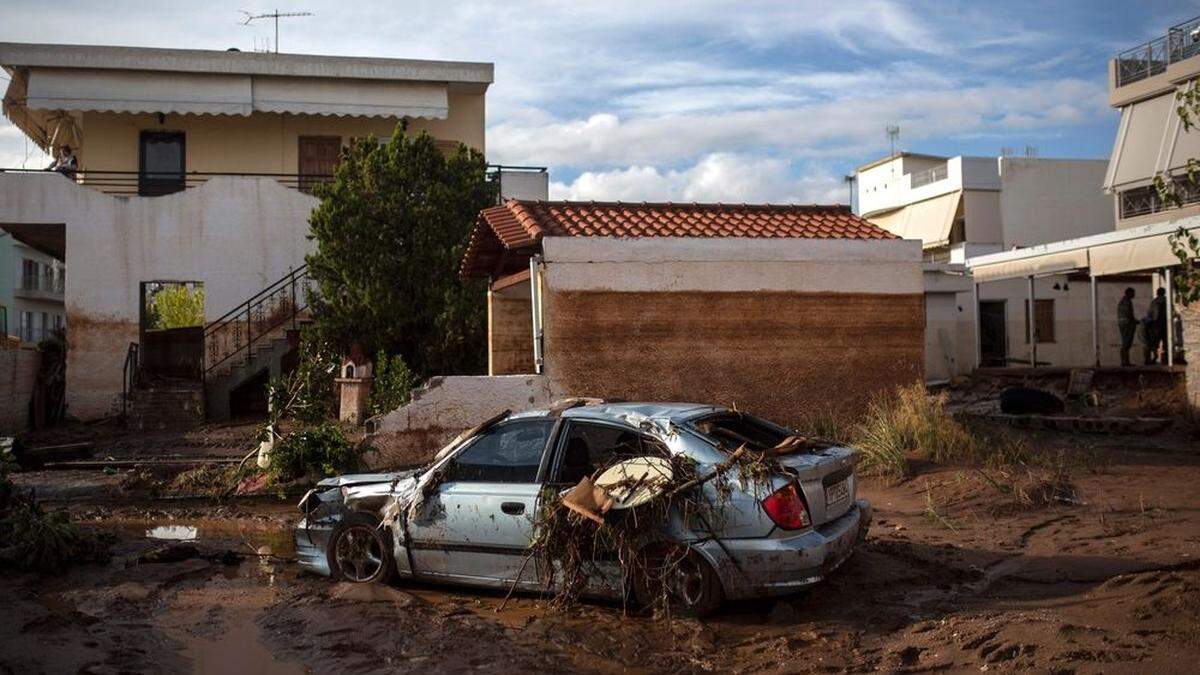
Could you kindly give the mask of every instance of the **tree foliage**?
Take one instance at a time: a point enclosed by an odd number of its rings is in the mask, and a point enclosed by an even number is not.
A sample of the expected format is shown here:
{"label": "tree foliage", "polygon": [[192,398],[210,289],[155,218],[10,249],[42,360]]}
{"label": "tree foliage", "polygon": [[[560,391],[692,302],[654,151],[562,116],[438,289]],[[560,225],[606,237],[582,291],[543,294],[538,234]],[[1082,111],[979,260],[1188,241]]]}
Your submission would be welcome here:
{"label": "tree foliage", "polygon": [[419,379],[408,367],[400,355],[390,356],[381,350],[376,356],[374,363],[373,380],[370,394],[369,409],[372,416],[388,413],[408,403],[411,399],[413,390],[419,383]]}
{"label": "tree foliage", "polygon": [[[1186,306],[1200,299],[1200,241],[1195,233],[1181,226],[1169,239],[1172,251],[1180,262],[1172,278],[1176,299]],[[1184,206],[1184,192],[1200,190],[1200,158],[1189,158],[1183,171],[1179,173],[1164,172],[1154,177],[1153,184],[1161,200],[1168,206],[1179,207]],[[1200,80],[1194,80],[1176,93],[1176,113],[1184,130],[1190,133],[1200,122]]]}
{"label": "tree foliage", "polygon": [[322,200],[310,218],[311,234],[318,246],[308,257],[309,272],[319,285],[320,295],[313,317],[320,336],[344,352],[357,341],[368,354],[381,351],[398,355],[417,375],[482,373],[486,363],[486,312],[483,282],[459,278],[458,270],[477,212],[495,203],[495,187],[487,180],[484,156],[462,145],[446,157],[426,133],[408,137],[400,124],[389,142],[381,145],[371,138],[357,140],[343,153],[332,182],[318,189]]}
{"label": "tree foliage", "polygon": [[204,316],[205,295],[203,287],[197,284],[175,283],[165,283],[155,290],[149,301],[151,316],[150,327],[160,329],[181,328],[204,325]]}

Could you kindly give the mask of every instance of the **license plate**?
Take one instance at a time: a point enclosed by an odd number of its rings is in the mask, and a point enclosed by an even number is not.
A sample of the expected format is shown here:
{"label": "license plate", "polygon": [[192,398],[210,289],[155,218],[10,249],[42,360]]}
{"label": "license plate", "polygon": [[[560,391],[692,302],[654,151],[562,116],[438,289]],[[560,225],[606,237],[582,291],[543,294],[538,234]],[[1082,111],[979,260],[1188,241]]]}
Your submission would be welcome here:
{"label": "license plate", "polygon": [[830,486],[825,489],[826,503],[828,505],[835,504],[849,498],[850,493],[848,480],[843,480]]}

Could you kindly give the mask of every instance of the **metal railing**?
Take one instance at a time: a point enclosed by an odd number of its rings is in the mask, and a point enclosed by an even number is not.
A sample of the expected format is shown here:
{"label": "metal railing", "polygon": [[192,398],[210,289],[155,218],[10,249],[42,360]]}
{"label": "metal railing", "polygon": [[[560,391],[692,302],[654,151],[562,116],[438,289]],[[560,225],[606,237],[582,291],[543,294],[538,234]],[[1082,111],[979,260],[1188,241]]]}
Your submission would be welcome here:
{"label": "metal railing", "polygon": [[20,283],[17,290],[26,291],[41,291],[60,295],[64,293],[65,287],[65,283],[63,277],[44,273],[40,275],[30,276],[22,274]]}
{"label": "metal railing", "polygon": [[910,188],[917,188],[943,180],[948,177],[948,166],[944,162],[943,164],[912,174],[910,180]]}
{"label": "metal railing", "polygon": [[122,397],[121,401],[122,409],[122,418],[127,420],[129,401],[133,390],[137,387],[140,375],[140,345],[136,342],[131,342],[128,347],[123,366]]}
{"label": "metal railing", "polygon": [[317,294],[317,288],[305,265],[290,272],[219,318],[207,324],[204,329],[204,372],[206,376],[218,366],[241,354],[246,354],[252,345],[279,327],[289,323],[293,329],[297,327],[298,316]]}
{"label": "metal railing", "polygon": [[[1167,202],[1162,199],[1155,187],[1151,185],[1123,191],[1119,193],[1120,217],[1124,219],[1166,211],[1178,206]],[[1200,203],[1200,185],[1193,184],[1188,181],[1175,181],[1174,189],[1181,202],[1182,207]]]}
{"label": "metal railing", "polygon": [[302,174],[231,172],[187,172],[179,174],[149,174],[137,171],[117,171],[79,170],[72,176],[48,169],[20,169],[0,168],[0,173],[57,174],[73,180],[79,184],[108,194],[120,196],[161,196],[200,186],[215,177],[256,178],[267,178],[275,180],[286,187],[297,189],[303,192],[311,192],[317,184],[331,181],[333,176],[325,174]]}
{"label": "metal railing", "polygon": [[1200,16],[1168,28],[1167,34],[1135,47],[1119,53],[1116,58],[1116,86],[1119,87],[1151,77],[1165,72],[1169,65],[1192,57],[1200,53]]}

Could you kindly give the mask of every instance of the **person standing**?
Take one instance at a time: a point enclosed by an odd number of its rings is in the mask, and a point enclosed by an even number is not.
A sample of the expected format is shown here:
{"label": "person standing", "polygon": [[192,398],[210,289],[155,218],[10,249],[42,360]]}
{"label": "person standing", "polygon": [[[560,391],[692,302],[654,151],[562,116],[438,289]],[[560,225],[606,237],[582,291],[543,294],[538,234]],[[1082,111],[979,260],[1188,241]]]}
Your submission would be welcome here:
{"label": "person standing", "polygon": [[1135,296],[1135,291],[1132,287],[1128,287],[1118,304],[1117,313],[1118,326],[1121,338],[1120,357],[1122,366],[1131,366],[1130,351],[1133,344],[1138,324],[1134,310],[1132,301]]}
{"label": "person standing", "polygon": [[1158,362],[1165,365],[1168,361],[1166,350],[1166,345],[1168,325],[1167,320],[1167,306],[1166,289],[1160,287],[1151,303],[1150,319],[1153,323],[1153,340],[1150,346],[1151,351]]}

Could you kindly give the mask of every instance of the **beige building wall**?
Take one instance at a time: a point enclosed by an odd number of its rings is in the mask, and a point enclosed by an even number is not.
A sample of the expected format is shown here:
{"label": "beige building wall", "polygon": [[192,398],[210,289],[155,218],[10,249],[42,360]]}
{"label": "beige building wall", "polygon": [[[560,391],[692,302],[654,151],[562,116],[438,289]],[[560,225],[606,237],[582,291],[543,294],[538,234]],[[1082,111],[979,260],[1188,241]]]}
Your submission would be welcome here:
{"label": "beige building wall", "polygon": [[972,243],[992,243],[999,244],[1004,242],[1004,222],[1001,215],[1000,200],[1000,193],[996,191],[963,190],[963,207],[965,226],[965,241]]}
{"label": "beige building wall", "polygon": [[1066,160],[1008,157],[1001,157],[1000,162],[1002,189],[999,195],[999,212],[1004,231],[1003,241],[1005,249],[1038,245],[1113,231],[1116,227],[1111,197],[1105,194],[1103,187],[1107,164],[1104,160]]}
{"label": "beige building wall", "polygon": [[[399,120],[391,118],[280,114],[256,112],[248,116],[165,114],[160,121],[159,115],[102,112],[84,112],[82,116],[83,143],[77,154],[82,168],[97,171],[138,171],[140,131],[170,131],[186,133],[186,170],[190,172],[265,173],[296,174],[299,168],[298,147],[300,136],[339,136],[345,145],[353,138],[374,135],[378,138],[387,138],[393,134]],[[483,94],[450,93],[449,117],[443,120],[418,118],[409,120],[408,133],[415,134],[425,131],[438,140],[460,142],[484,152],[485,103]]]}

